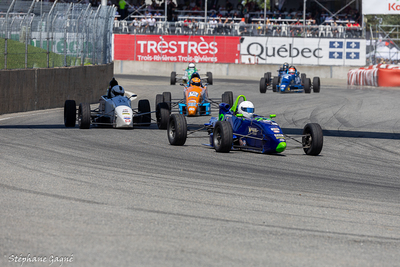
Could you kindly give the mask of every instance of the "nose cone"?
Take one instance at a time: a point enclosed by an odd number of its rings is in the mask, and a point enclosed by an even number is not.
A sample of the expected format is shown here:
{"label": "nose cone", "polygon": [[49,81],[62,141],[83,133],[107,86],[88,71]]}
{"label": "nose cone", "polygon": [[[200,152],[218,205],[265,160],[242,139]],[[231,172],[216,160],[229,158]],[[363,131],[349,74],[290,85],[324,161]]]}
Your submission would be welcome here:
{"label": "nose cone", "polygon": [[195,116],[197,113],[197,106],[190,106],[188,109],[188,116]]}
{"label": "nose cone", "polygon": [[286,148],[287,144],[286,146],[286,142],[281,142],[277,145],[276,150],[276,152],[279,153],[283,152]]}

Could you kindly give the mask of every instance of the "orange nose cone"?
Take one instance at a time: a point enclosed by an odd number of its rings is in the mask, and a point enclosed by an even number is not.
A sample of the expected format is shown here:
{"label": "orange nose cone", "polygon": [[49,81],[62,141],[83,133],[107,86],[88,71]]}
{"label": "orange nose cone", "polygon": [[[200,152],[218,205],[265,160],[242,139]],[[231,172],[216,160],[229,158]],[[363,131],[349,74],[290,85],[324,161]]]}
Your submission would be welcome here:
{"label": "orange nose cone", "polygon": [[197,112],[197,107],[194,106],[190,106],[188,109],[188,116],[195,116]]}

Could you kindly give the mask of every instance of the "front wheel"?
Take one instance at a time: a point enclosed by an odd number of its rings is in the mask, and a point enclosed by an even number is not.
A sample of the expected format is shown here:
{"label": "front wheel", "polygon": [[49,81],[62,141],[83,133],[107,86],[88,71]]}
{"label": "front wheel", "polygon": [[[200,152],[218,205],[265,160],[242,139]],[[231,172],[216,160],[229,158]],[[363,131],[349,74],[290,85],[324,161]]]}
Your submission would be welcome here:
{"label": "front wheel", "polygon": [[90,122],[91,116],[90,105],[87,103],[82,103],[79,105],[78,114],[78,124],[80,129],[89,129],[90,127]]}
{"label": "front wheel", "polygon": [[268,72],[264,74],[264,78],[267,85],[270,85],[271,81],[272,74],[270,73],[272,72]]}
{"label": "front wheel", "polygon": [[301,73],[301,83],[304,84],[306,79],[306,74],[305,73]]}
{"label": "front wheel", "polygon": [[213,141],[216,152],[222,152],[226,153],[230,151],[232,146],[233,138],[233,133],[231,125],[228,121],[218,121],[215,125],[213,132]]}
{"label": "front wheel", "polygon": [[278,91],[277,87],[279,84],[279,77],[274,77],[273,80],[272,84],[272,88],[273,92],[279,92],[279,89]]}
{"label": "front wheel", "polygon": [[323,133],[320,125],[316,123],[310,123],[306,124],[303,130],[303,134],[302,141],[303,149],[306,154],[314,156],[319,155],[322,149],[323,145]]}
{"label": "front wheel", "polygon": [[207,72],[206,77],[207,75],[207,82],[209,85],[213,85],[213,77],[211,72]]}
{"label": "front wheel", "polygon": [[230,107],[232,107],[233,103],[233,92],[231,91],[227,91],[222,94],[222,102],[229,104]]}
{"label": "front wheel", "polygon": [[168,139],[170,144],[172,145],[181,146],[185,144],[187,137],[187,123],[184,115],[180,114],[172,114],[169,119],[167,130]]}
{"label": "front wheel", "polygon": [[73,100],[67,100],[65,101],[64,110],[64,121],[65,127],[75,127],[76,123],[76,102]]}
{"label": "front wheel", "polygon": [[163,102],[167,103],[169,110],[171,110],[171,92],[163,92]]}
{"label": "front wheel", "polygon": [[311,93],[311,82],[310,78],[306,78],[304,84],[304,92],[307,93]]}
{"label": "front wheel", "polygon": [[267,89],[266,79],[265,78],[261,78],[260,81],[260,93],[266,93]]}
{"label": "front wheel", "polygon": [[171,71],[170,83],[171,85],[175,85],[176,81],[176,73],[174,70],[172,73]]}
{"label": "front wheel", "polygon": [[159,129],[167,129],[168,123],[169,118],[170,114],[168,107],[168,106],[166,103],[162,102],[163,103],[159,103],[156,108],[156,113],[157,125]]}
{"label": "front wheel", "polygon": [[315,93],[319,93],[320,91],[320,78],[318,77],[314,77],[313,80],[313,92]]}
{"label": "front wheel", "polygon": [[140,121],[143,125],[144,126],[150,126],[151,122],[151,113],[150,104],[149,100],[145,99],[143,100],[139,100],[138,105],[138,110],[139,114],[142,113],[147,113],[149,114],[142,115]]}

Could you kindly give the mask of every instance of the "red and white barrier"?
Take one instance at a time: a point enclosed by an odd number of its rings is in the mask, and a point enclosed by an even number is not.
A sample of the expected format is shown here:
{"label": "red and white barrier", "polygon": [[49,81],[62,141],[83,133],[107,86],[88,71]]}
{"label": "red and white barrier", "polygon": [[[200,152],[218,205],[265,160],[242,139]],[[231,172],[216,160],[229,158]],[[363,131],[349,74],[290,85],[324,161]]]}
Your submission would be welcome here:
{"label": "red and white barrier", "polygon": [[364,68],[349,70],[347,80],[347,85],[364,85],[384,87],[400,87],[400,67],[396,65],[381,64],[377,65],[372,65],[367,68]]}

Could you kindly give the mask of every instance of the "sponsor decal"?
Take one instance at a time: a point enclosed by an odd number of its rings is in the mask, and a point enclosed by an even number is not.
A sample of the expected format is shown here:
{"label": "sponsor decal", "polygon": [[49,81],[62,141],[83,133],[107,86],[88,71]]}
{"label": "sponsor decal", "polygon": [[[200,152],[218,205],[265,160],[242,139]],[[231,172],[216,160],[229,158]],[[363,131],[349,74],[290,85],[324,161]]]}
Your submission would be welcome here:
{"label": "sponsor decal", "polygon": [[190,93],[189,91],[188,97],[198,97],[199,94],[197,92],[193,91],[191,91]]}
{"label": "sponsor decal", "polygon": [[329,52],[329,58],[332,59],[342,59],[343,57],[343,52],[339,52],[335,51],[336,52]]}
{"label": "sponsor decal", "polygon": [[334,48],[335,49],[342,49],[343,47],[343,41],[330,41],[329,43],[329,47],[330,49]]}
{"label": "sponsor decal", "polygon": [[130,113],[128,112],[123,112],[122,115],[130,115]]}
{"label": "sponsor decal", "polygon": [[247,62],[250,60],[256,60],[258,64],[283,64],[283,62],[290,60],[292,65],[301,64],[336,65],[365,66],[366,60],[366,44],[365,40],[353,39],[342,41],[333,39],[325,38],[316,39],[316,38],[264,37],[243,37],[241,48],[241,62]]}
{"label": "sponsor decal", "polygon": [[197,103],[195,102],[192,102],[188,103],[188,106],[197,106]]}
{"label": "sponsor decal", "polygon": [[274,134],[275,138],[284,138],[284,135],[282,134]]}
{"label": "sponsor decal", "polygon": [[258,129],[253,127],[249,126],[248,131],[249,134],[255,134],[255,135],[260,131]]}
{"label": "sponsor decal", "polygon": [[356,42],[352,41],[354,42],[347,42],[346,44],[346,48],[349,49],[360,49],[360,42]]}
{"label": "sponsor decal", "polygon": [[182,62],[215,63],[219,62],[224,63],[238,63],[240,55],[239,50],[240,36],[208,36],[168,35],[136,35],[114,34],[114,60],[158,61],[169,62]]}
{"label": "sponsor decal", "polygon": [[132,121],[129,119],[125,119],[126,124],[127,123],[130,123]]}
{"label": "sponsor decal", "polygon": [[240,146],[246,146],[247,145],[246,140],[240,139],[239,142]]}
{"label": "sponsor decal", "polygon": [[125,113],[129,113],[129,110],[127,109],[123,109],[123,111],[121,112]]}
{"label": "sponsor decal", "polygon": [[125,120],[130,120],[132,118],[130,117],[124,117]]}

